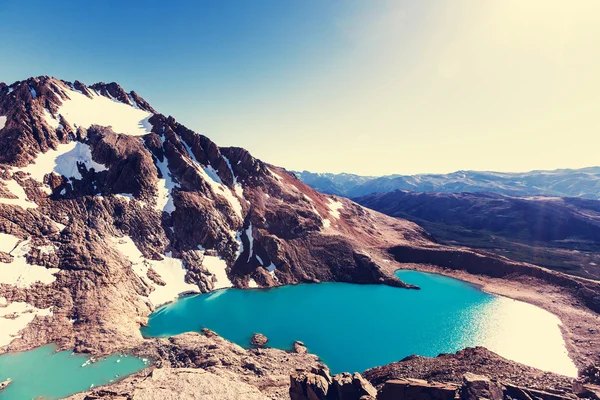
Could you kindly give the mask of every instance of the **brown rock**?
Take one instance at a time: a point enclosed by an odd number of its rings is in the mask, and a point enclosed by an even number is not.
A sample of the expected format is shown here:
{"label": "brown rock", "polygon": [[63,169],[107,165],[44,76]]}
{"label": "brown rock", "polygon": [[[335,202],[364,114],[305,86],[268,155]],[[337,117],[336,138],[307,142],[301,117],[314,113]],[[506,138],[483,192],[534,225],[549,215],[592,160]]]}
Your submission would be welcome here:
{"label": "brown rock", "polygon": [[377,390],[365,379],[358,373],[352,375],[348,373],[343,373],[334,376],[331,390],[332,398],[342,400],[357,400],[364,396],[368,396],[375,397],[377,394]]}
{"label": "brown rock", "polygon": [[379,392],[377,398],[379,400],[454,400],[458,388],[454,385],[431,382],[415,379],[396,379],[387,381]]}
{"label": "brown rock", "polygon": [[487,377],[470,373],[466,373],[463,377],[463,386],[461,387],[460,394],[462,400],[477,400],[481,398],[485,398],[491,400],[503,400],[503,389],[497,384],[493,382]]}
{"label": "brown rock", "polygon": [[293,350],[294,352],[299,354],[303,354],[307,353],[307,349],[302,341],[295,341],[293,346]]}
{"label": "brown rock", "polygon": [[268,342],[268,338],[264,335],[259,333],[256,333],[252,335],[250,342],[253,346],[262,347]]}
{"label": "brown rock", "polygon": [[290,376],[290,388],[289,392],[291,400],[326,400],[329,391],[330,385],[327,379],[320,375],[310,372],[299,372]]}

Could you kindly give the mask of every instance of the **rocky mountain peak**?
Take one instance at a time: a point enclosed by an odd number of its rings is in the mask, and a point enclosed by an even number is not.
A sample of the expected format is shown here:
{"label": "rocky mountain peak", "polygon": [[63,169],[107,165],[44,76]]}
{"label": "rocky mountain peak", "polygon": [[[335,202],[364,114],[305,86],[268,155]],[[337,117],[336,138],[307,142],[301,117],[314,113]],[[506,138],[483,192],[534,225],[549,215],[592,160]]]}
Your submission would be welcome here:
{"label": "rocky mountain peak", "polygon": [[[266,287],[303,282],[340,281],[389,284],[407,287],[382,266],[389,257],[384,248],[409,242],[430,243],[425,233],[417,225],[369,211],[350,201],[314,191],[285,170],[257,159],[243,148],[221,148],[210,139],[159,113],[134,92],[127,92],[116,83],[87,85],[44,76],[0,86],[0,235],[8,245],[0,247],[0,268],[14,268],[12,278],[0,278],[0,293],[10,302],[28,298],[31,306],[42,311],[52,306],[54,315],[44,317],[44,334],[33,335],[28,339],[39,342],[74,340],[82,347],[121,346],[140,336],[136,319],[144,318],[157,306],[188,292],[204,292],[227,287]],[[111,302],[98,309],[98,298],[111,298]],[[37,276],[22,265],[37,265]],[[105,336],[107,330],[120,340]],[[118,322],[125,315],[129,323]]]}

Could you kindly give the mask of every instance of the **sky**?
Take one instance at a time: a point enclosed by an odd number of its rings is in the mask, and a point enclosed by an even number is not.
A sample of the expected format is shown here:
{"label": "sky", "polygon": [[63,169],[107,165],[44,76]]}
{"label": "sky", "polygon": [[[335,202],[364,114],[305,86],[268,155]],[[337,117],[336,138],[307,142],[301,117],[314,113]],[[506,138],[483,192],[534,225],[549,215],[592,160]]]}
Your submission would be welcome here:
{"label": "sky", "polygon": [[0,0],[0,80],[8,83],[45,74],[69,81],[79,80],[87,84],[116,81],[127,90],[135,90],[162,113],[211,138],[220,146],[242,146],[264,161],[290,169],[323,172],[346,172],[366,175],[440,173],[462,170],[525,171],[537,169],[576,168],[600,165],[600,29],[600,0],[450,0],[298,0],[126,1]]}

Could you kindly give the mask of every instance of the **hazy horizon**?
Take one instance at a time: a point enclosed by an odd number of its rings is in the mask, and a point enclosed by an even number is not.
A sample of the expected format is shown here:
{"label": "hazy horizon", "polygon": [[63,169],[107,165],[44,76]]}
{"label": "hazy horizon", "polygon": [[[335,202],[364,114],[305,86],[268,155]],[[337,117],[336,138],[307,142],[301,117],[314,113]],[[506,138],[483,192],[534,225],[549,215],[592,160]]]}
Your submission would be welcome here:
{"label": "hazy horizon", "polygon": [[[598,165],[595,144],[600,125],[600,55],[594,51],[599,45],[600,27],[595,20],[600,3],[592,0],[567,3],[556,0],[453,2],[370,1],[352,0],[341,2],[263,0],[238,4],[208,1],[184,2],[165,8],[161,2],[47,3],[37,0],[26,3],[10,0],[3,3],[1,33],[6,40],[1,42],[0,80],[8,83],[44,74],[88,83],[117,81],[127,90],[135,90],[162,113],[173,115],[178,121],[214,140],[220,146],[243,146],[259,159],[293,170],[370,175],[449,173],[460,170],[508,172],[582,168]],[[64,21],[57,30],[50,22]]]}

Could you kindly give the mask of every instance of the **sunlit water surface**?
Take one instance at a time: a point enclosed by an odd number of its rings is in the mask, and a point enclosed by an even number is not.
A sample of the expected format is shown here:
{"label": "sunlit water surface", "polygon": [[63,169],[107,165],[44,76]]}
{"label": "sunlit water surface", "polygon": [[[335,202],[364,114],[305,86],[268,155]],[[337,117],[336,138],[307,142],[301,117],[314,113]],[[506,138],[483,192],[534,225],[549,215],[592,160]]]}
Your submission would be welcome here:
{"label": "sunlit water surface", "polygon": [[248,290],[228,289],[208,294],[186,297],[159,309],[150,317],[149,325],[141,331],[146,336],[169,336],[206,327],[242,346],[247,347],[252,334],[258,332],[265,334],[269,338],[268,346],[289,350],[295,340],[303,341],[311,352],[320,356],[333,372],[358,371],[399,360],[409,355],[436,356],[441,353],[450,353],[471,346],[483,346],[507,358],[538,368],[571,376],[576,376],[576,368],[568,356],[559,327],[560,322],[557,317],[537,307],[521,302],[488,294],[469,284],[444,276],[413,271],[399,271],[395,274],[406,282],[418,285],[422,290],[409,290],[381,285],[362,285],[338,283],[306,284],[262,290]]}
{"label": "sunlit water surface", "polygon": [[75,393],[87,390],[91,387],[109,383],[146,367],[148,363],[143,360],[132,356],[114,355],[92,363],[88,362],[88,357],[81,355],[74,355],[69,351],[56,352],[56,345],[47,345],[30,351],[0,355],[0,382],[10,378],[12,382],[5,389],[0,391],[0,399],[20,400],[39,399],[59,399]]}

